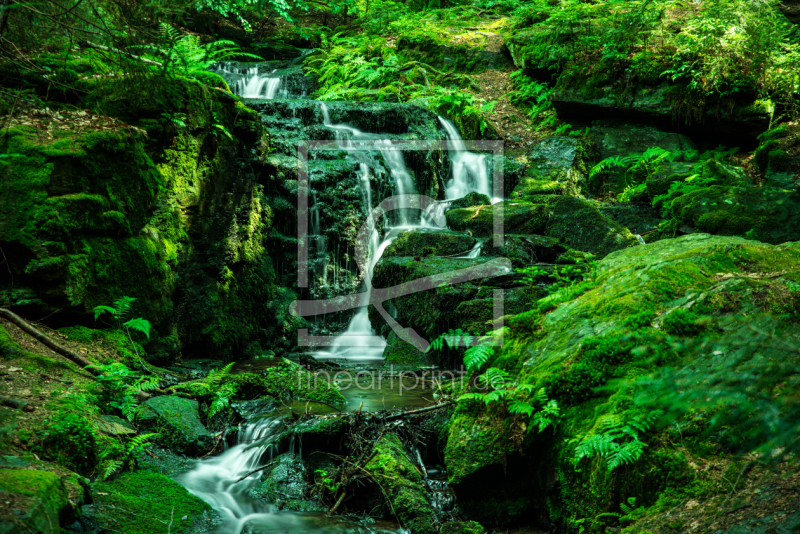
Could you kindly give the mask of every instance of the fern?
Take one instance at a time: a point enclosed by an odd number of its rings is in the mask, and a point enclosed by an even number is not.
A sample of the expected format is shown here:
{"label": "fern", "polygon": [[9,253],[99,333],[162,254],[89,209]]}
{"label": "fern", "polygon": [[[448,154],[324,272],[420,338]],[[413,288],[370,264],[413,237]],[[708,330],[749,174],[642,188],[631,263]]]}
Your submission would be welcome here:
{"label": "fern", "polygon": [[491,346],[481,345],[470,347],[464,354],[464,365],[468,371],[473,371],[477,370],[493,356],[494,350]]}
{"label": "fern", "polygon": [[654,411],[625,422],[622,416],[617,414],[610,414],[603,417],[598,421],[600,433],[593,434],[583,439],[576,448],[574,462],[576,466],[583,458],[602,457],[609,472],[623,465],[635,463],[640,457],[647,445],[639,439],[640,434],[646,432],[657,418],[663,414],[659,411]]}
{"label": "fern", "polygon": [[150,321],[142,318],[135,318],[130,320],[123,323],[123,326],[131,330],[139,332],[143,334],[149,339],[151,327]]}

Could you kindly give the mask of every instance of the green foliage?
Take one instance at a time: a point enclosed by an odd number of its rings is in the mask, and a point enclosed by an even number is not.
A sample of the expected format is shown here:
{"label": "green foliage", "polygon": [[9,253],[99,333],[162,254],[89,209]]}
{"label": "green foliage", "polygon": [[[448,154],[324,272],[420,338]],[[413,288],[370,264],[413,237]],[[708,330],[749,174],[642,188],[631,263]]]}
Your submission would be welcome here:
{"label": "green foliage", "polygon": [[95,320],[107,313],[115,320],[117,328],[123,328],[127,331],[132,330],[143,334],[149,339],[151,328],[150,322],[142,318],[134,318],[124,321],[132,312],[132,306],[136,299],[131,297],[124,296],[116,300],[112,306],[98,306],[94,308]]}
{"label": "green foliage", "polygon": [[521,69],[512,73],[510,77],[514,85],[515,89],[508,94],[509,101],[514,104],[522,107],[529,108],[528,113],[537,131],[547,126],[553,126],[557,121],[557,116],[550,100],[550,96],[553,91],[548,85],[539,82],[525,75]]}
{"label": "green foliage", "polygon": [[746,320],[748,324],[737,325],[722,340],[705,337],[694,341],[698,357],[682,365],[662,368],[651,376],[641,378],[635,382],[639,393],[635,402],[645,407],[662,409],[674,420],[702,421],[699,431],[702,435],[737,453],[758,453],[763,461],[782,461],[796,458],[800,451],[797,435],[800,430],[800,404],[796,395],[800,388],[800,352],[792,338],[765,325],[771,324],[755,316]]}
{"label": "green foliage", "polygon": [[138,397],[139,393],[152,391],[158,388],[160,380],[157,376],[144,377],[133,372],[124,364],[116,362],[108,365],[99,365],[93,366],[101,372],[96,379],[101,401],[110,409],[119,410],[129,421],[133,420],[138,403]]}
{"label": "green foliage", "polygon": [[692,336],[696,335],[703,330],[703,326],[698,323],[700,317],[695,313],[685,309],[677,309],[666,315],[662,322],[662,327],[665,332],[675,335],[682,336]]}
{"label": "green foliage", "polygon": [[233,362],[220,369],[212,371],[203,379],[177,385],[173,389],[186,391],[194,395],[210,398],[208,417],[210,418],[221,412],[230,405],[231,399],[235,398],[239,388],[238,384],[230,380],[231,378],[230,372],[234,364]]}
{"label": "green foliage", "polygon": [[219,76],[206,70],[216,63],[238,57],[261,61],[262,58],[253,54],[241,52],[237,44],[229,40],[220,40],[205,44],[201,44],[198,36],[189,34],[183,35],[175,28],[163,22],[159,24],[159,44],[138,45],[137,48],[141,48],[162,58],[162,73],[167,74],[178,74],[200,80],[212,81],[218,84]]}
{"label": "green foliage", "polygon": [[589,179],[590,183],[600,176],[613,170],[622,173],[621,182],[617,185],[623,188],[641,183],[649,176],[658,170],[662,163],[673,161],[678,154],[657,147],[653,147],[640,154],[631,154],[625,157],[613,156],[602,160],[589,171]]}
{"label": "green foliage", "polygon": [[106,480],[121,469],[123,466],[128,465],[131,470],[136,466],[136,458],[143,452],[144,448],[160,436],[156,433],[149,433],[132,437],[127,443],[121,443],[117,441],[113,441],[106,446],[101,453],[100,458],[100,463],[101,479]]}
{"label": "green foliage", "polygon": [[657,418],[664,414],[660,411],[655,411],[635,417],[626,421],[621,414],[609,414],[598,419],[596,432],[586,437],[576,446],[574,464],[577,466],[583,458],[601,457],[604,461],[609,472],[620,466],[633,463],[640,458],[646,446],[640,439],[640,435],[646,432]]}
{"label": "green foliage", "polygon": [[46,418],[42,421],[43,430],[38,433],[40,440],[33,449],[46,458],[77,472],[85,473],[90,471],[94,466],[97,460],[97,436],[89,420],[84,416],[73,410],[66,409],[62,407],[51,416]]}
{"label": "green foliage", "polygon": [[[537,287],[541,286],[548,294],[554,294],[564,289],[577,286],[580,282],[594,278],[597,268],[597,262],[592,254],[587,254],[586,256],[578,259],[579,264],[572,264],[560,266],[556,266],[551,272],[535,265],[514,270],[523,275],[523,280],[532,287]],[[546,285],[542,284],[545,280],[551,283]]]}

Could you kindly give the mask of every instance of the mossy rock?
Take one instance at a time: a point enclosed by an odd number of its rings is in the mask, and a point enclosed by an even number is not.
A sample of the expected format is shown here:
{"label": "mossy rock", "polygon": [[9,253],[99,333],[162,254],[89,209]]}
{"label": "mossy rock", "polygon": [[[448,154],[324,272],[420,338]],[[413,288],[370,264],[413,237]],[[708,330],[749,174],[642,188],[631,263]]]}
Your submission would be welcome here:
{"label": "mossy rock", "polygon": [[[693,470],[680,468],[685,463],[665,459],[673,448],[653,442],[640,461],[646,468],[610,473],[604,469],[574,469],[574,440],[601,431],[604,416],[633,417],[632,391],[625,388],[595,389],[613,379],[631,380],[675,363],[690,364],[697,358],[705,358],[707,343],[690,343],[695,336],[706,336],[718,347],[729,347],[731,362],[752,353],[751,342],[760,347],[772,347],[773,335],[787,340],[800,333],[793,319],[800,311],[800,299],[787,298],[789,286],[800,279],[800,246],[797,242],[776,246],[741,238],[695,234],[613,252],[598,262],[597,278],[540,299],[530,311],[506,319],[509,335],[489,365],[510,371],[517,383],[545,389],[560,404],[562,417],[553,435],[527,427],[522,435],[501,409],[459,401],[448,426],[445,459],[450,480],[459,495],[459,506],[476,516],[500,520],[495,513],[501,506],[504,514],[558,514],[579,509],[578,517],[593,517],[614,510],[608,499],[613,487],[648,507],[666,487],[668,465],[675,464],[674,480],[692,480]],[[548,492],[548,464],[561,473],[558,493]],[[761,280],[751,274],[783,272],[780,280]],[[764,348],[766,352],[780,359],[780,348]],[[514,483],[516,501],[503,491]],[[713,317],[700,321],[700,315],[714,309]],[[646,359],[635,350],[647,345]],[[515,474],[494,481],[503,472]],[[727,278],[708,273],[730,273]],[[758,342],[748,338],[758,334]],[[481,488],[471,494],[469,488]]]}
{"label": "mossy rock", "polygon": [[521,201],[503,201],[502,203],[450,210],[446,214],[448,226],[454,230],[469,230],[474,237],[491,237],[494,233],[494,219],[495,213],[503,222],[503,232],[513,234],[543,234],[547,223],[548,210],[545,205]]}
{"label": "mossy rock", "polygon": [[200,421],[197,401],[169,395],[163,395],[149,399],[140,405],[136,413],[135,419],[136,423],[159,432],[159,442],[172,449],[188,454],[201,455],[209,451],[214,444],[214,437]]}
{"label": "mossy rock", "polygon": [[425,353],[418,350],[408,343],[399,338],[395,332],[391,330],[386,339],[387,345],[383,353],[383,357],[386,364],[419,364],[424,365],[429,363],[429,356]]}
{"label": "mossy rock", "polygon": [[249,490],[248,495],[271,502],[303,499],[307,494],[309,489],[307,481],[308,475],[304,464],[298,455],[291,453],[284,453],[273,461],[274,465],[267,470],[261,475],[259,483]]}
{"label": "mossy rock", "polygon": [[486,195],[475,192],[471,192],[466,195],[449,203],[448,209],[458,209],[491,204],[490,198]]}
{"label": "mossy rock", "polygon": [[613,251],[637,244],[639,243],[629,230],[603,214],[596,205],[589,201],[575,197],[556,197],[548,199],[547,206],[551,213],[545,235],[559,239],[562,245],[572,249],[593,254],[597,256],[603,256]]}
{"label": "mossy rock", "polygon": [[673,217],[679,224],[689,225],[698,231],[720,235],[745,235],[764,242],[775,244],[800,240],[800,220],[797,216],[800,211],[800,198],[793,192],[767,187],[757,188],[721,186],[713,186],[695,190],[673,200],[671,206]]}
{"label": "mossy rock", "polygon": [[689,163],[677,162],[671,162],[662,165],[657,172],[654,173],[646,179],[646,183],[647,191],[651,198],[667,193],[673,183],[684,181],[689,175],[692,170],[693,165]]}
{"label": "mossy rock", "polygon": [[495,248],[493,240],[488,240],[482,244],[480,257],[504,257],[510,260],[515,268],[521,268],[537,263],[551,263],[567,249],[561,245],[558,239],[541,235],[522,235],[504,234],[503,239],[503,245]]}
{"label": "mossy rock", "polygon": [[86,520],[93,520],[104,529],[116,530],[130,534],[148,534],[165,531],[166,526],[171,523],[170,531],[179,534],[199,534],[213,531],[221,522],[218,514],[206,503],[166,476],[154,472],[141,471],[123,474],[112,482],[103,482],[93,485],[94,505],[85,508]]}
{"label": "mossy rock", "polygon": [[442,525],[440,532],[440,534],[482,534],[486,531],[477,521],[450,521]]}
{"label": "mossy rock", "polygon": [[[391,502],[395,513],[400,521],[409,526],[416,532],[425,532],[427,523],[434,518],[427,492],[422,484],[422,477],[419,470],[409,458],[403,447],[399,438],[393,434],[386,434],[374,444],[374,455],[364,468],[368,472],[373,474],[380,483],[388,498]],[[384,505],[385,511],[391,513],[389,509]]]}
{"label": "mossy rock", "polygon": [[465,255],[474,247],[478,240],[461,232],[433,229],[421,229],[410,231],[403,231],[385,250],[383,256],[387,257],[394,256],[422,256],[430,248],[430,254],[437,256],[450,256]]}
{"label": "mossy rock", "polygon": [[546,139],[534,147],[529,157],[529,164],[527,175],[520,179],[512,194],[512,198],[522,198],[533,195],[552,194],[579,194],[585,182],[586,172],[586,154],[588,150],[583,141],[572,137],[554,136]]}
{"label": "mossy rock", "polygon": [[0,532],[12,534],[34,533],[39,534],[58,534],[60,517],[69,513],[70,505],[66,489],[59,475],[52,472],[34,469],[20,468],[18,469],[0,469],[0,493],[7,504],[0,516]]}

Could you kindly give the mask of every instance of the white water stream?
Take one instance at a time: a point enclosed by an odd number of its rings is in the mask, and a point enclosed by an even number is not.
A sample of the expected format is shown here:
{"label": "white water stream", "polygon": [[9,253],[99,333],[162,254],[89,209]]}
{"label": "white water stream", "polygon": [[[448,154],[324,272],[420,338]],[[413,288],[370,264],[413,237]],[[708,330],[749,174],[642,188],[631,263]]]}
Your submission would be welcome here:
{"label": "white water stream", "polygon": [[229,87],[233,93],[244,98],[271,99],[275,99],[278,94],[281,84],[281,80],[280,76],[273,76],[276,72],[275,68],[267,75],[261,74],[258,67],[249,67],[243,74],[241,71],[227,65],[222,65],[217,68],[216,72],[222,75],[225,79],[229,80]]}
{"label": "white water stream", "polygon": [[[455,200],[473,191],[487,195],[491,198],[491,188],[486,155],[468,152],[465,143],[452,123],[440,117],[438,118],[446,129],[451,149],[452,175],[446,186],[446,200]],[[412,175],[406,167],[402,152],[392,148],[392,143],[378,135],[363,132],[346,124],[333,124],[327,105],[321,103],[324,125],[334,131],[335,137],[342,149],[353,149],[352,140],[373,140],[392,176],[397,196],[417,193]],[[439,221],[443,224],[445,211],[450,202],[440,202],[429,207],[425,212],[411,220],[410,211],[406,200],[402,200],[396,226],[387,228],[382,240],[376,227],[371,232],[368,245],[369,255],[368,267],[364,280],[367,292],[371,292],[373,270],[385,250],[402,231],[418,228],[442,228],[434,222]],[[337,337],[327,351],[317,352],[314,356],[319,359],[381,360],[385,346],[371,346],[363,341],[375,336],[368,316],[368,306],[358,310],[349,323],[346,331]],[[370,168],[362,163],[360,167],[360,180],[363,204],[370,210],[372,206]],[[480,256],[480,242],[464,258],[474,258]]]}
{"label": "white water stream", "polygon": [[[193,494],[211,505],[222,517],[222,524],[214,531],[219,534],[283,534],[287,533],[342,534],[404,534],[400,531],[371,529],[345,522],[337,518],[329,518],[322,513],[281,511],[277,505],[250,496],[249,491],[259,483],[261,471],[239,481],[239,479],[271,461],[279,452],[275,441],[284,429],[282,418],[277,416],[259,419],[239,431],[237,443],[218,456],[198,461],[194,469],[180,476],[177,480]],[[293,448],[293,441],[289,448],[291,453]]]}

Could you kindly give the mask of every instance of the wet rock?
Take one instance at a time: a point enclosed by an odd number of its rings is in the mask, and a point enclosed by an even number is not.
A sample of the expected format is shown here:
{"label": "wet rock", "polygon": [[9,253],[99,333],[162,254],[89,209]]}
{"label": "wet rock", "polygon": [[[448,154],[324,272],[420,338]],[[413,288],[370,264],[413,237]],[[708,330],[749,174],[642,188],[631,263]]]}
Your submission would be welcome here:
{"label": "wet rock", "polygon": [[426,256],[430,255],[441,256],[452,256],[465,255],[474,247],[478,240],[462,232],[449,231],[444,229],[419,229],[415,230],[402,232],[384,251],[383,257],[400,256]]}
{"label": "wet rock", "polygon": [[275,409],[275,401],[271,398],[262,398],[240,402],[231,403],[231,408],[238,416],[246,420],[264,414],[271,412]]}
{"label": "wet rock", "polygon": [[487,240],[481,249],[480,257],[504,257],[510,259],[514,268],[521,268],[536,263],[553,263],[558,256],[566,251],[565,247],[561,245],[558,239],[540,235],[513,235],[505,234],[503,238],[503,244],[500,248],[494,246],[493,240]]}
{"label": "wet rock", "polygon": [[603,214],[591,201],[575,197],[553,197],[547,202],[551,215],[547,224],[546,236],[558,238],[562,245],[579,251],[591,253],[598,256],[603,256],[613,251],[639,244],[630,231]]}
{"label": "wet rock", "polygon": [[208,451],[214,444],[214,437],[204,426],[199,419],[198,402],[183,398],[165,395],[149,399],[139,406],[134,420],[145,428],[158,429],[160,442],[177,451],[189,454],[201,455]]}
{"label": "wet rock", "polygon": [[491,201],[489,197],[483,194],[475,192],[471,192],[463,197],[453,201],[448,204],[448,209],[457,209],[483,205],[490,205]]}
{"label": "wet rock", "polygon": [[293,453],[283,453],[274,460],[274,466],[265,471],[260,478],[260,482],[249,491],[250,496],[271,502],[297,500],[307,495],[309,488],[307,481],[308,475],[305,466],[299,456]]}
{"label": "wet rock", "polygon": [[197,460],[161,447],[147,447],[153,456],[142,451],[137,455],[136,459],[138,467],[143,470],[150,471],[169,477],[175,477],[192,470],[197,464]]}
{"label": "wet rock", "polygon": [[498,204],[450,210],[446,213],[448,226],[454,230],[468,230],[474,237],[491,237],[494,233],[495,224],[494,217],[496,212],[502,219],[503,231],[512,234],[543,234],[547,223],[547,217],[548,211],[545,205],[522,201],[504,201]]}
{"label": "wet rock", "polygon": [[[432,528],[433,511],[430,504],[427,492],[422,483],[422,477],[419,470],[409,458],[397,436],[393,434],[387,434],[375,443],[373,450],[375,454],[363,469],[373,474],[380,483],[399,520],[409,528],[414,533],[430,532]],[[385,503],[382,492],[378,491],[380,507],[386,516],[391,514],[391,510]]]}
{"label": "wet rock", "polygon": [[513,198],[521,198],[532,195],[543,194],[578,194],[585,181],[586,172],[585,155],[587,150],[582,141],[571,137],[555,136],[546,139],[534,147],[529,157],[529,165],[527,174],[519,182],[513,192]]}
{"label": "wet rock", "polygon": [[643,234],[656,230],[662,220],[657,211],[647,204],[639,204],[635,205],[613,205],[601,206],[598,208],[601,213],[629,230],[634,234]]}
{"label": "wet rock", "polygon": [[428,364],[430,359],[427,354],[418,350],[408,343],[399,338],[394,331],[391,331],[386,338],[387,345],[384,351],[383,356],[386,364]]}
{"label": "wet rock", "polygon": [[723,235],[744,235],[768,243],[778,244],[783,242],[800,240],[800,220],[797,216],[800,211],[800,198],[793,192],[767,187],[758,188],[740,187],[713,186],[696,190],[679,197],[672,201],[671,210],[677,225],[688,225],[701,232]]}

